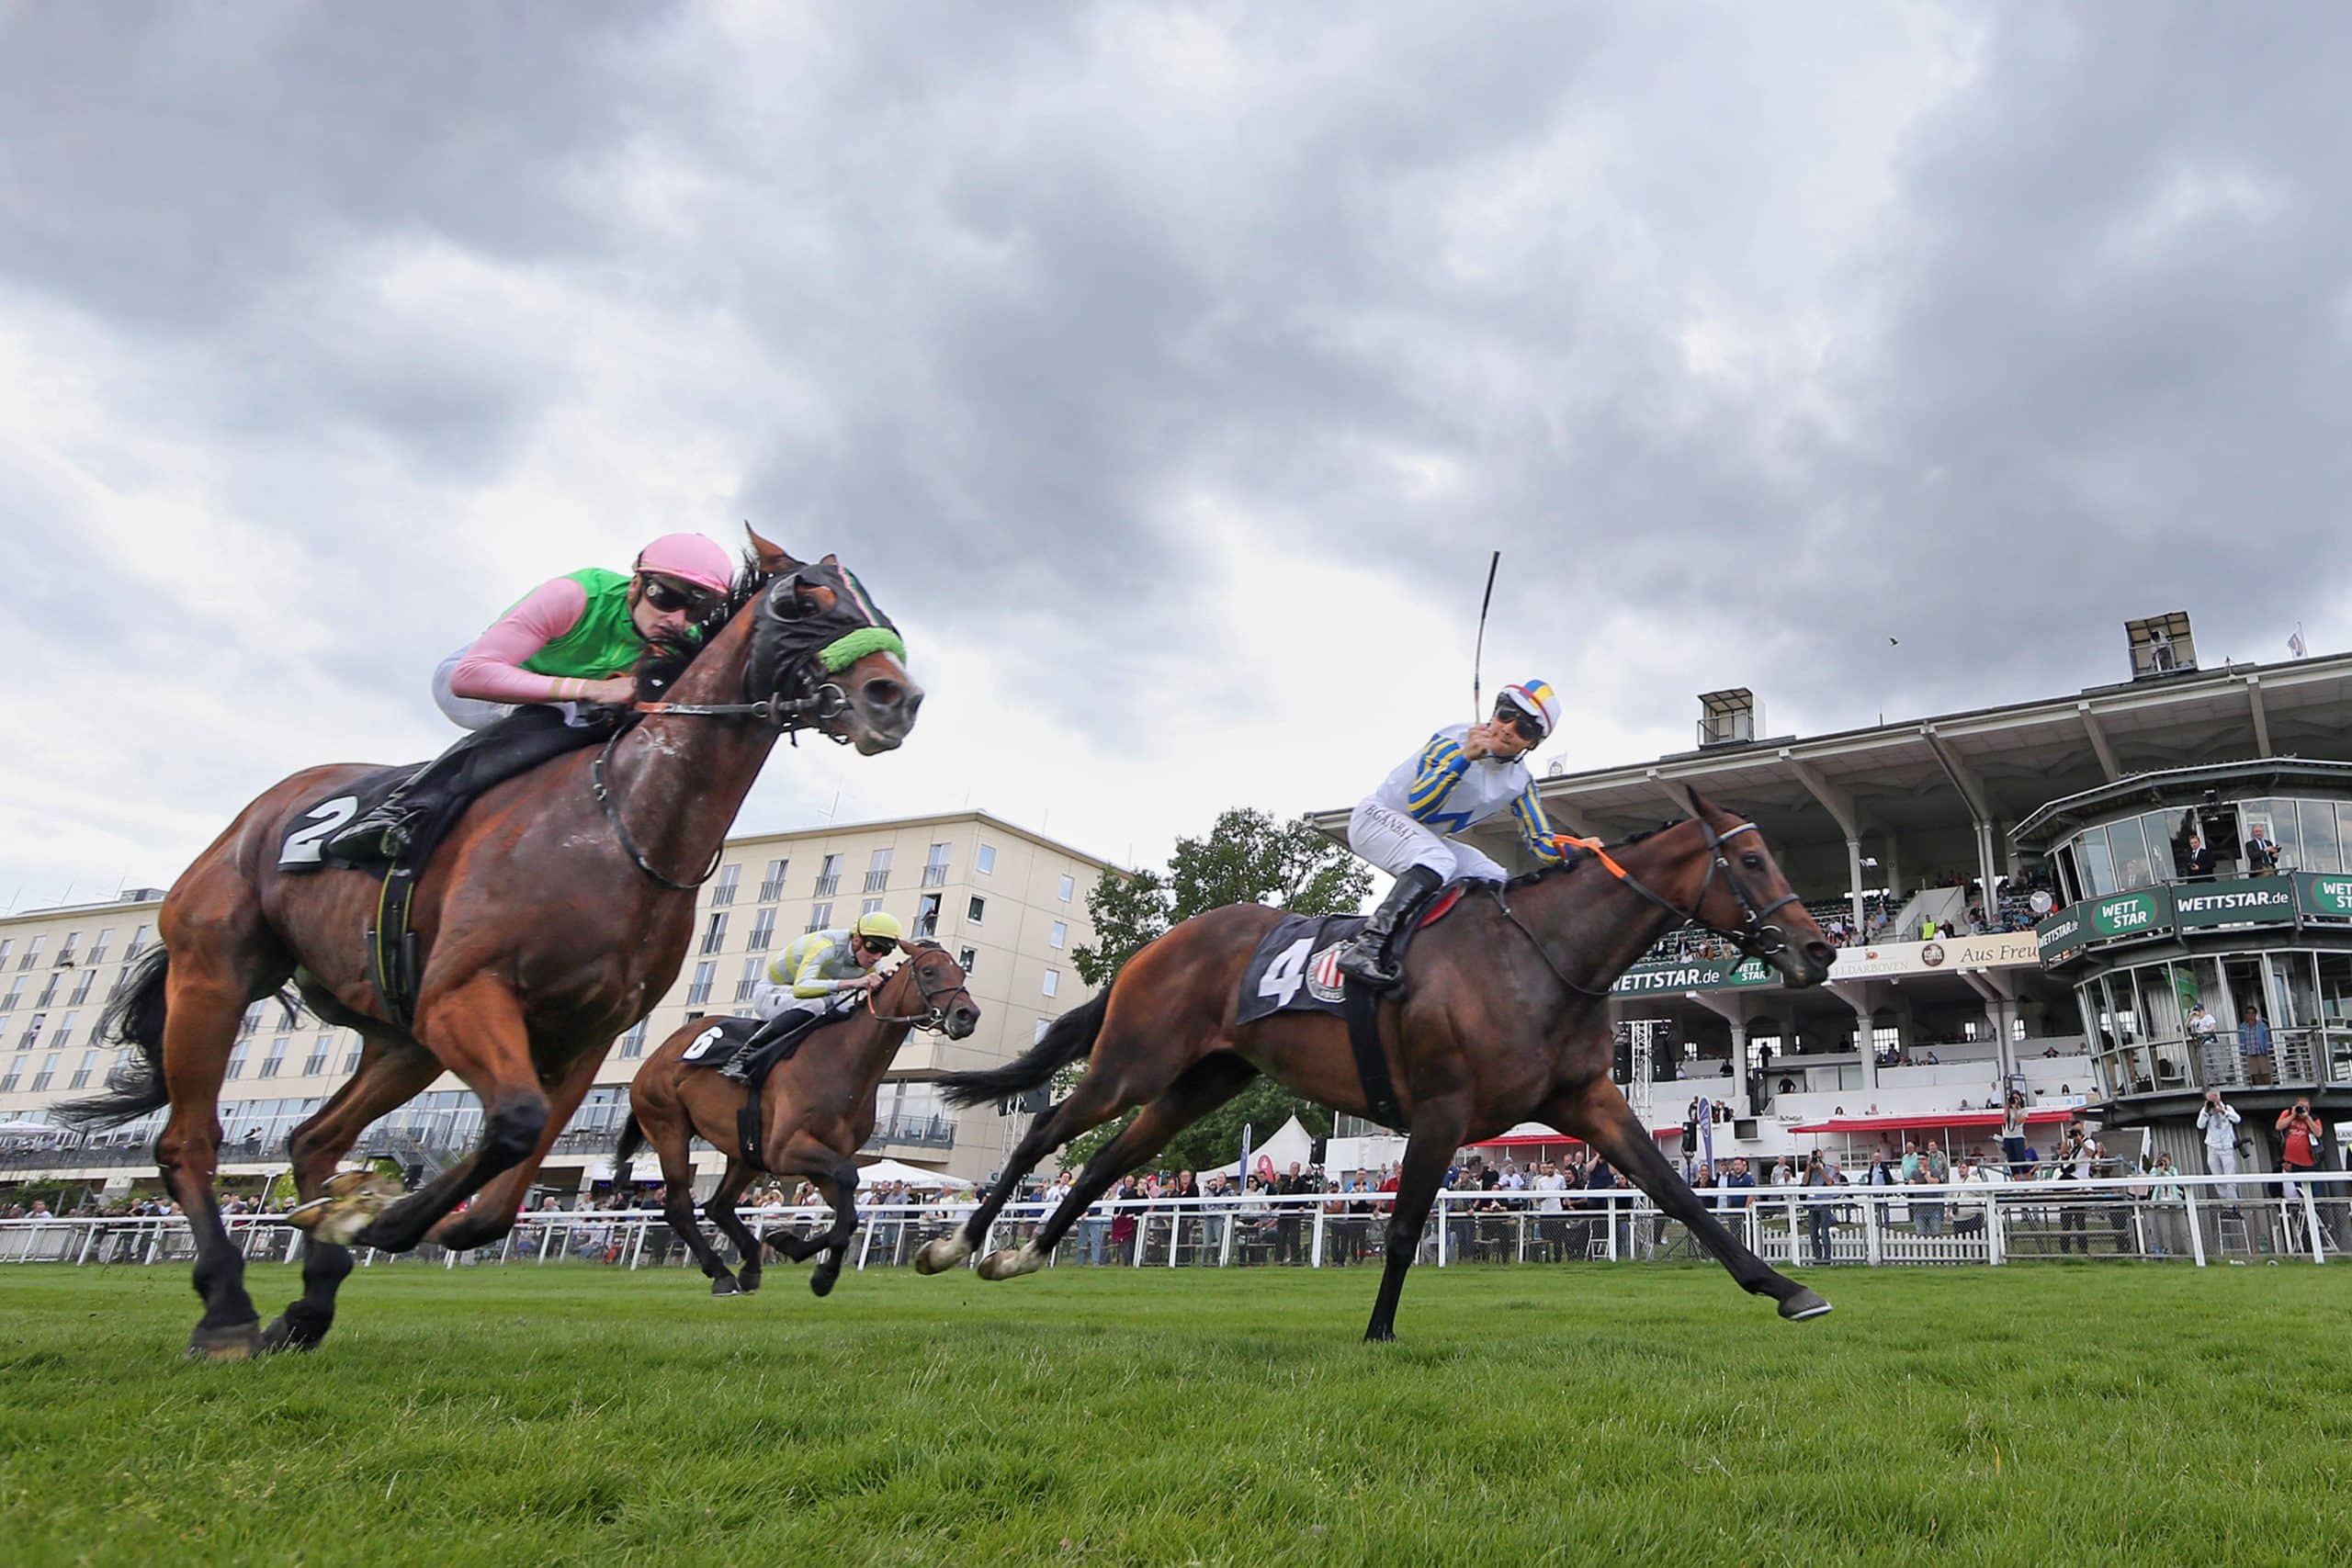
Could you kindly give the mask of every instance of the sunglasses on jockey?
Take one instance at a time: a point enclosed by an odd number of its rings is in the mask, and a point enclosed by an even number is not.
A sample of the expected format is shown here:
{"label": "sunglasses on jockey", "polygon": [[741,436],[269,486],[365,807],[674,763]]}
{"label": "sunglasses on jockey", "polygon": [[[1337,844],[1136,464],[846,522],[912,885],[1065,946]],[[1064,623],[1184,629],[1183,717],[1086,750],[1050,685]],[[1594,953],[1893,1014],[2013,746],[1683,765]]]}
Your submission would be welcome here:
{"label": "sunglasses on jockey", "polygon": [[650,573],[639,573],[644,601],[658,613],[684,613],[695,621],[707,620],[718,604],[717,596],[707,592],[689,588],[670,579]]}
{"label": "sunglasses on jockey", "polygon": [[890,939],[869,936],[861,936],[856,939],[859,945],[867,953],[877,957],[888,956],[896,948],[896,942]]}
{"label": "sunglasses on jockey", "polygon": [[1494,715],[1495,721],[1511,728],[1530,747],[1539,744],[1545,737],[1540,721],[1507,699],[1498,703]]}

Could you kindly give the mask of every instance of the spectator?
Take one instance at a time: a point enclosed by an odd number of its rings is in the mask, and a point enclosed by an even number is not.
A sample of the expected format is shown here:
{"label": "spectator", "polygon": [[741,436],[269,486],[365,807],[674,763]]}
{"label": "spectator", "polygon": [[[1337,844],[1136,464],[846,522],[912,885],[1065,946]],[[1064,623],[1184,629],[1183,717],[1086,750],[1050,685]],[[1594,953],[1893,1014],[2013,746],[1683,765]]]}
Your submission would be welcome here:
{"label": "spectator", "polygon": [[1750,1201],[1749,1194],[1757,1186],[1756,1179],[1750,1171],[1748,1160],[1743,1156],[1733,1159],[1730,1172],[1722,1184],[1731,1190],[1724,1205],[1731,1210],[1745,1210]]}
{"label": "spectator", "polygon": [[2267,1086],[2275,1082],[2273,1039],[2270,1028],[2261,1017],[2256,1004],[2250,1001],[2245,1005],[2239,1032],[2239,1047],[2245,1062],[2247,1079],[2254,1086]]}
{"label": "spectator", "polygon": [[2151,1246],[2152,1256],[2162,1258],[2182,1245],[2182,1216],[2185,1212],[2185,1190],[2170,1152],[2159,1152],[2149,1170],[2149,1195],[2153,1207]]}
{"label": "spectator", "polygon": [[[2324,1131],[2323,1123],[2312,1115],[2308,1098],[2299,1097],[2293,1105],[2280,1113],[2275,1125],[2283,1141],[2280,1167],[2283,1175],[2307,1177],[2317,1168]],[[2292,1187],[2281,1182],[2281,1196],[2292,1196]]]}
{"label": "spectator", "polygon": [[2190,881],[2210,881],[2213,879],[2215,867],[2215,853],[2204,841],[2199,834],[2191,831],[2188,839],[2186,854],[2183,858],[2184,879]]}
{"label": "spectator", "polygon": [[[1826,1194],[1808,1193],[1807,1221],[1814,1264],[1826,1266],[1830,1261],[1830,1245],[1835,1214],[1833,1200]],[[1821,1151],[1815,1150],[1808,1156],[1802,1185],[1809,1189],[1817,1188],[1830,1189],[1839,1185],[1836,1172]]]}
{"label": "spectator", "polygon": [[2246,874],[2252,876],[2264,876],[2277,874],[2278,867],[2278,848],[2269,836],[2270,830],[2267,824],[2257,819],[2253,824],[2244,845]]}
{"label": "spectator", "polygon": [[[2237,1144],[2241,1115],[2223,1102],[2219,1089],[2207,1089],[2195,1124],[2202,1134],[2208,1175],[2234,1177],[2240,1169]],[[2217,1190],[2228,1204],[2236,1205],[2240,1195],[2234,1183],[2219,1184]]]}

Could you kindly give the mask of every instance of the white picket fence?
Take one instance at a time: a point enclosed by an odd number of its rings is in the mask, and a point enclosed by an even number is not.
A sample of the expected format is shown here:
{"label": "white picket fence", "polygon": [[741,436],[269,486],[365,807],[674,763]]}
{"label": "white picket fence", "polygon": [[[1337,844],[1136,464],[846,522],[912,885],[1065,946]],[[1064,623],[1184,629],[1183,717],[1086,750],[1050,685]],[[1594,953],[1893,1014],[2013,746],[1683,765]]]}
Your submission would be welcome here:
{"label": "white picket fence", "polygon": [[[2352,1174],[2324,1171],[2308,1176],[2171,1177],[2154,1193],[2145,1177],[1929,1188],[1779,1187],[1702,1192],[1719,1218],[1766,1260],[1787,1266],[2006,1264],[2044,1258],[2183,1260],[2198,1265],[2298,1259],[2324,1265],[2352,1234]],[[1325,1194],[1219,1201],[1165,1199],[1097,1204],[1055,1249],[1056,1267],[1336,1267],[1378,1262],[1386,1238],[1377,1194]],[[1432,1264],[1659,1260],[1703,1257],[1686,1229],[1634,1191],[1547,1193],[1445,1192],[1421,1238],[1420,1260]],[[362,1266],[601,1265],[632,1269],[686,1263],[685,1252],[655,1210],[527,1212],[498,1245],[461,1254],[428,1246],[401,1256],[363,1250]],[[181,1218],[46,1217],[0,1221],[0,1262],[139,1266],[192,1258],[190,1229]],[[922,1243],[959,1226],[971,1203],[862,1205],[850,1261],[858,1269],[908,1266]],[[231,1218],[230,1233],[253,1261],[297,1260],[304,1238],[273,1213]],[[820,1233],[832,1223],[829,1209],[770,1207],[742,1212],[755,1232]],[[1027,1241],[1046,1213],[1039,1202],[1012,1204],[991,1227],[985,1250]]]}

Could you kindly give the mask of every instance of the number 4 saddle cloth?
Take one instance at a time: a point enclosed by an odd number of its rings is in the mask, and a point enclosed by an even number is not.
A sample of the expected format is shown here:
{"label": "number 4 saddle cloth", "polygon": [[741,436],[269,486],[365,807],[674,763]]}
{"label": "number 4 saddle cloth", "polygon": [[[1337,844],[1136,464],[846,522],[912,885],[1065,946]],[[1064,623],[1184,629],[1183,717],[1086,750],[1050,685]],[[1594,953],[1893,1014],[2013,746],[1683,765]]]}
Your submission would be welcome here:
{"label": "number 4 saddle cloth", "polygon": [[[1242,974],[1235,1017],[1236,1025],[1255,1022],[1286,1010],[1317,1011],[1342,1018],[1346,1012],[1347,983],[1338,968],[1339,952],[1369,923],[1363,916],[1306,916],[1286,914],[1259,942]],[[1401,963],[1415,931],[1443,918],[1458,903],[1468,884],[1456,882],[1442,889],[1408,930],[1399,933],[1391,951]]]}

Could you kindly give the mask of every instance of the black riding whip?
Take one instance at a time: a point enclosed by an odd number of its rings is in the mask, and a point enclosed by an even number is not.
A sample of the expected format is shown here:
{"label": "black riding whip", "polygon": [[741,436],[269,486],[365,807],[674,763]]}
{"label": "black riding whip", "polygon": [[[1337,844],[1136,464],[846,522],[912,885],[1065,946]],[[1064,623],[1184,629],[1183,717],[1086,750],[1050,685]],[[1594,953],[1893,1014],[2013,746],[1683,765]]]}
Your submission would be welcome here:
{"label": "black riding whip", "polygon": [[1476,649],[1474,653],[1474,709],[1472,722],[1474,726],[1483,721],[1484,716],[1482,690],[1483,636],[1490,606],[1493,589],[1499,563],[1499,548],[1493,551],[1479,617]]}

